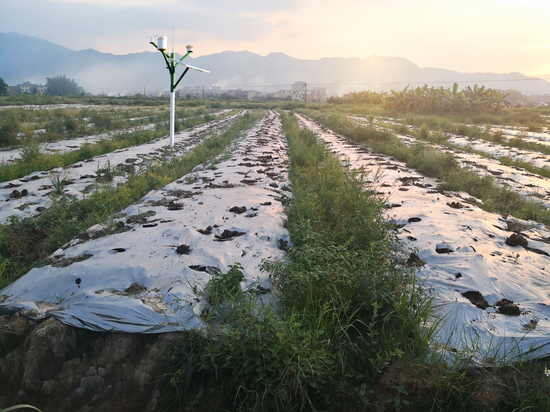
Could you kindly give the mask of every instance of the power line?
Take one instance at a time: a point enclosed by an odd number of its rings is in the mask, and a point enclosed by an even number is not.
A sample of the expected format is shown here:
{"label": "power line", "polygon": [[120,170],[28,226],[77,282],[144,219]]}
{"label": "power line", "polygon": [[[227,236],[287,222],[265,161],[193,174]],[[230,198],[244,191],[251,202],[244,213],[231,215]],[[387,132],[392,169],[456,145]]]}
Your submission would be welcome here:
{"label": "power line", "polygon": [[[507,82],[522,81],[543,81],[550,80],[550,77],[544,77],[542,78],[507,79],[495,79],[473,80],[459,80],[437,81],[421,81],[399,82],[373,82],[351,83],[307,83],[311,86],[353,86],[376,85],[392,85],[415,84],[428,84],[471,83]],[[220,86],[227,88],[257,88],[280,87],[290,87],[294,84],[277,84],[273,85],[226,85]],[[117,87],[115,88],[104,88],[108,90],[141,90],[143,87]],[[164,86],[149,86],[150,89],[164,89]],[[87,90],[99,90],[99,88],[91,88]]]}
{"label": "power line", "polygon": [[[376,82],[354,83],[307,83],[311,86],[347,86],[370,85],[381,85],[414,84],[429,84],[464,83],[479,83],[496,82],[519,81],[531,81],[550,80],[550,78],[529,78],[527,79],[502,79],[480,80],[460,80],[438,81],[422,81],[400,82]],[[228,85],[223,87],[237,87],[241,88],[248,87],[281,87],[292,86],[290,83],[285,85]]]}

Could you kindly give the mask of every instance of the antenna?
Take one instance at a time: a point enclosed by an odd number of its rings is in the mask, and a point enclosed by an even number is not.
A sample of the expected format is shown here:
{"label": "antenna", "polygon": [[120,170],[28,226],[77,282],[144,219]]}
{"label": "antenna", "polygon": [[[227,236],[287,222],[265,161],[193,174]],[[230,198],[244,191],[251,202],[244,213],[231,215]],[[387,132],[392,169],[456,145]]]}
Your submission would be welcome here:
{"label": "antenna", "polygon": [[174,54],[174,28],[172,28],[172,40],[173,38],[172,43],[172,57]]}

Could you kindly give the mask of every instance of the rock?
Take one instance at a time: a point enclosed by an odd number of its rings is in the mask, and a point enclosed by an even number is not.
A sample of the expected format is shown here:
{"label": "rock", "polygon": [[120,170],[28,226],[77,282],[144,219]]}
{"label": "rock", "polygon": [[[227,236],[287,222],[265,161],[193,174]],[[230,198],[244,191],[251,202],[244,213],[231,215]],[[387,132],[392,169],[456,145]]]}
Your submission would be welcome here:
{"label": "rock", "polygon": [[468,291],[464,293],[461,294],[466,298],[473,304],[477,307],[481,309],[485,309],[490,306],[489,305],[487,301],[486,301],[481,293],[477,291]]}
{"label": "rock", "polygon": [[242,207],[236,206],[234,206],[230,208],[229,211],[230,212],[238,214],[241,214],[243,213],[248,209],[244,206],[240,206]]}
{"label": "rock", "polygon": [[130,295],[133,295],[141,293],[146,291],[147,289],[145,286],[141,285],[137,282],[134,282],[131,286],[124,290],[124,292]]}
{"label": "rock", "polygon": [[212,226],[209,226],[205,229],[197,229],[197,230],[199,233],[207,235],[211,234],[212,230],[213,230]]}
{"label": "rock", "polygon": [[422,219],[418,217],[412,217],[408,219],[408,221],[409,223],[420,222]]}
{"label": "rock", "polygon": [[532,248],[527,246],[525,249],[534,253],[547,256],[550,257],[550,254],[547,252],[543,250],[535,248]]}
{"label": "rock", "polygon": [[525,247],[529,244],[528,243],[527,239],[521,235],[516,233],[513,233],[512,235],[505,240],[505,243],[510,246],[521,246]]}
{"label": "rock", "polygon": [[189,254],[191,250],[190,246],[189,245],[181,244],[183,245],[179,245],[176,249],[177,252],[181,254]]}
{"label": "rock", "polygon": [[507,299],[503,299],[495,303],[495,304],[498,308],[499,313],[507,315],[515,315],[517,316],[521,314],[520,308],[516,304],[515,306],[514,302]]}
{"label": "rock", "polygon": [[513,315],[518,316],[522,313],[517,305],[504,305],[506,306],[502,306],[498,307],[498,309],[499,313],[507,315]]}
{"label": "rock", "polygon": [[222,273],[222,272],[219,268],[211,266],[199,265],[190,265],[189,268],[196,271],[206,272],[211,275],[214,275]]}
{"label": "rock", "polygon": [[443,243],[441,243],[436,245],[436,253],[442,254],[447,253],[453,253],[454,251],[454,250],[450,245]]}
{"label": "rock", "polygon": [[246,232],[233,231],[225,229],[222,233],[221,235],[216,235],[214,236],[218,239],[229,239],[237,236],[241,236],[246,234]]}
{"label": "rock", "polygon": [[465,207],[459,202],[450,202],[452,203],[447,203],[448,206],[455,209],[459,209]]}
{"label": "rock", "polygon": [[205,168],[201,165],[199,165],[195,166],[192,170],[192,172],[194,172],[203,171],[204,169]]}
{"label": "rock", "polygon": [[412,252],[409,257],[406,263],[408,266],[421,266],[425,264],[425,262],[421,260],[417,254],[413,252]]}
{"label": "rock", "polygon": [[72,257],[64,258],[64,255],[55,256],[51,256],[46,259],[46,264],[49,264],[54,267],[61,268],[69,266],[73,264],[73,263],[82,262],[94,256],[91,254],[84,253],[84,254]]}
{"label": "rock", "polygon": [[278,242],[278,246],[280,250],[284,250],[282,251],[288,252],[290,248],[288,244],[288,241],[281,239],[279,239]]}
{"label": "rock", "polygon": [[51,380],[44,381],[41,392],[44,395],[51,395],[55,393],[58,387],[58,382],[53,379],[49,379]]}
{"label": "rock", "polygon": [[13,190],[10,195],[10,198],[12,198],[16,199],[21,197],[22,196],[21,192],[17,190]]}

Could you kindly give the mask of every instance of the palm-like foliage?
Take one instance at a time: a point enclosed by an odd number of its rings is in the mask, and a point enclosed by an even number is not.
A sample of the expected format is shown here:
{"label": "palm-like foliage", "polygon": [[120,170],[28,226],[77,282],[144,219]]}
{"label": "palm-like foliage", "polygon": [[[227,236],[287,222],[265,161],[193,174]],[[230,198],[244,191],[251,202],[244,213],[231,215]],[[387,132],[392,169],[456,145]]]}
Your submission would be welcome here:
{"label": "palm-like foliage", "polygon": [[362,103],[373,104],[383,104],[385,100],[386,96],[386,92],[378,93],[373,91],[367,90],[368,91],[353,92],[344,97],[340,97],[334,96],[328,98],[327,101],[328,103],[343,104],[358,104]]}
{"label": "palm-like foliage", "polygon": [[509,94],[502,94],[499,90],[486,88],[482,86],[474,85],[474,87],[468,86],[459,92],[457,82],[450,88],[441,87],[437,88],[425,86],[413,88],[406,87],[402,90],[391,90],[391,95],[386,97],[386,93],[380,93],[368,91],[358,92],[353,92],[343,98],[335,97],[329,98],[328,103],[347,104],[367,103],[374,104],[384,104],[388,107],[407,112],[442,113],[472,114],[479,113],[498,113],[502,107],[510,107],[510,103],[504,99]]}

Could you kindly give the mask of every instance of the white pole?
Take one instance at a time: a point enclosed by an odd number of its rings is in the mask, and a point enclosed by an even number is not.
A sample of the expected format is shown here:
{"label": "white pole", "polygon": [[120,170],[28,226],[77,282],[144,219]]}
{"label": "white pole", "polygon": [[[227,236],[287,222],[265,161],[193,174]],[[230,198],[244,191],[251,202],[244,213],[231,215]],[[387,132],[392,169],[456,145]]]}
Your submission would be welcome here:
{"label": "white pole", "polygon": [[174,133],[175,113],[175,92],[171,92],[170,95],[170,147],[174,147]]}

